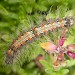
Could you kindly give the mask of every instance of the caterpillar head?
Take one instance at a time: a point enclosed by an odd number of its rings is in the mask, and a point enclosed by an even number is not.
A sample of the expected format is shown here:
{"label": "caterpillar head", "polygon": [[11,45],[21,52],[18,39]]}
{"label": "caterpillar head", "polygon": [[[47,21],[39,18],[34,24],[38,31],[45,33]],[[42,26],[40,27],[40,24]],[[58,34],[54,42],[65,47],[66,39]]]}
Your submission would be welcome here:
{"label": "caterpillar head", "polygon": [[70,17],[66,17],[68,18],[64,18],[65,22],[65,26],[64,24],[65,27],[72,26],[74,23],[74,18]]}

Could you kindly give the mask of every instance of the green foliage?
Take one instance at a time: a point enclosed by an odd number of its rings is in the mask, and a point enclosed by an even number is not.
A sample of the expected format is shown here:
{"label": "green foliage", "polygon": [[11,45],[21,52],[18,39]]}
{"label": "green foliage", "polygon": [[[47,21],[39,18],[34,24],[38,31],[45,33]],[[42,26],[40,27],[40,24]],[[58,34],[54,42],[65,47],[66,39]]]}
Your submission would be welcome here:
{"label": "green foliage", "polygon": [[49,64],[51,63],[44,60],[41,61],[41,62],[43,65],[45,69],[45,72],[49,75],[65,75],[70,71],[67,69],[60,68],[59,70],[55,71],[54,70],[51,64]]}
{"label": "green foliage", "polygon": [[[66,14],[68,17],[68,13],[69,15],[73,15],[75,16],[74,10],[75,4],[75,0],[0,0],[0,75],[13,75],[11,74],[16,75],[16,74],[21,75],[41,75],[42,71],[41,73],[38,68],[35,67],[35,62],[34,64],[32,60],[37,56],[37,55],[42,54],[44,55],[45,53],[40,47],[39,45],[40,41],[35,41],[31,44],[26,47],[22,47],[24,48],[21,50],[25,51],[21,53],[23,53],[19,59],[19,56],[17,61],[16,59],[16,64],[15,64],[12,66],[4,67],[3,61],[4,63],[5,54],[13,39],[17,38],[18,36],[19,35],[25,31],[29,29],[33,26],[39,25],[45,17],[47,19],[51,18],[55,18],[59,16],[62,17],[64,17]],[[61,70],[55,71],[54,70],[52,67],[50,62],[42,61],[40,62],[44,65],[45,69],[45,72],[47,72],[42,74],[45,75],[64,75],[68,73],[68,69],[61,69],[63,68],[59,69]],[[70,29],[70,33],[74,36],[75,32],[75,28],[74,27]],[[43,37],[40,38],[41,42],[43,42],[47,40]],[[50,33],[48,37],[53,38],[53,35],[51,34]],[[75,64],[73,64],[69,66],[69,62],[71,62],[70,60],[68,63],[68,67],[70,67],[74,65],[75,65]],[[46,14],[43,13],[47,13],[47,17]],[[75,62],[74,60],[73,63]],[[74,41],[75,43],[75,40]]]}

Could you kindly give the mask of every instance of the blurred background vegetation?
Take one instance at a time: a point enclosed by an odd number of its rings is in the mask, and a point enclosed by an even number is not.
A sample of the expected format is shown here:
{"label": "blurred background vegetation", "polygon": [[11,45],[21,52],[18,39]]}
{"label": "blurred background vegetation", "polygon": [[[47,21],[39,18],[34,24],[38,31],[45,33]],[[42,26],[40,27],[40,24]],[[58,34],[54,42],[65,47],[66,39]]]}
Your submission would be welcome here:
{"label": "blurred background vegetation", "polygon": [[[18,35],[19,35],[25,31],[26,31],[32,27],[38,25],[45,19],[47,20],[47,19],[51,18],[64,17],[70,15],[71,17],[71,15],[75,16],[75,10],[74,12],[75,4],[75,0],[0,0],[0,75],[66,75],[64,74],[69,75],[75,75],[75,60],[72,60],[68,61],[68,64],[66,68],[62,68],[58,71],[53,71],[53,69],[49,64],[50,60],[48,60],[49,62],[44,61],[40,62],[44,65],[45,69],[44,72],[42,72],[40,71],[32,60],[36,58],[39,54],[43,54],[44,56],[45,52],[40,48],[39,43],[39,41],[35,41],[31,44],[29,44],[27,48],[23,48],[23,50],[25,50],[24,54],[20,57],[23,57],[18,60],[20,61],[17,61],[17,66],[11,67],[13,66],[9,66],[8,68],[8,64],[6,67],[3,65],[4,59],[5,54],[8,49],[8,48],[11,44],[13,40],[14,39],[18,37]],[[68,39],[71,40],[72,40],[72,39],[75,35],[75,29],[73,26],[70,30],[71,34],[73,34],[73,37],[71,38]],[[41,42],[42,42],[46,41],[44,37],[42,37],[42,40],[40,37]],[[53,37],[51,38],[55,39],[51,33],[50,37]],[[72,43],[73,41],[75,44],[75,39],[73,39]],[[34,49],[36,48],[37,50]],[[46,54],[45,57],[47,56]]]}

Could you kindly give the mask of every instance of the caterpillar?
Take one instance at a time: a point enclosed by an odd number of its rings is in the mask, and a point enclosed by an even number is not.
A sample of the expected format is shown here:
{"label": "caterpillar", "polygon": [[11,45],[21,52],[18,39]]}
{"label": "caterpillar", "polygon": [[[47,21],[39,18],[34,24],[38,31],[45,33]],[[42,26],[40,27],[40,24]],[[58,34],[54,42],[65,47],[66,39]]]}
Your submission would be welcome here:
{"label": "caterpillar", "polygon": [[7,50],[5,59],[5,63],[8,64],[13,64],[15,57],[15,56],[19,50],[19,47],[20,49],[22,45],[24,45],[28,44],[28,42],[32,41],[32,40],[41,36],[44,35],[50,31],[54,31],[56,28],[60,28],[67,27],[73,25],[74,21],[75,20],[71,17],[67,17],[69,18],[54,19],[53,20],[51,19],[47,21],[41,25],[34,27],[29,31],[26,32],[21,35],[15,40],[14,40],[10,46],[11,47]]}

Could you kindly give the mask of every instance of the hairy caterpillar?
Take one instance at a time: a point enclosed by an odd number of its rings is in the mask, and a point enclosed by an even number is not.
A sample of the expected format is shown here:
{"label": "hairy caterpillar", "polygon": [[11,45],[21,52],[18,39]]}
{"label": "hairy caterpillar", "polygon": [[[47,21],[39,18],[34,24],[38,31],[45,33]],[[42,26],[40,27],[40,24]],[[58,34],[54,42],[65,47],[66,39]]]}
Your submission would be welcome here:
{"label": "hairy caterpillar", "polygon": [[39,27],[34,27],[29,31],[26,32],[22,35],[17,38],[19,39],[14,40],[10,47],[6,53],[5,63],[6,62],[8,64],[13,64],[14,60],[16,57],[15,55],[17,55],[17,51],[18,52],[20,47],[25,44],[26,46],[27,43],[40,36],[43,34],[44,35],[50,31],[52,31],[56,29],[56,28],[60,28],[69,26],[73,25],[74,20],[72,19],[74,18],[69,18],[71,17],[67,18],[59,19],[54,20],[50,20],[48,21],[44,24],[37,26]]}

